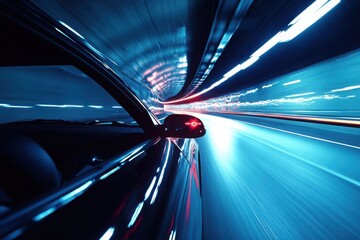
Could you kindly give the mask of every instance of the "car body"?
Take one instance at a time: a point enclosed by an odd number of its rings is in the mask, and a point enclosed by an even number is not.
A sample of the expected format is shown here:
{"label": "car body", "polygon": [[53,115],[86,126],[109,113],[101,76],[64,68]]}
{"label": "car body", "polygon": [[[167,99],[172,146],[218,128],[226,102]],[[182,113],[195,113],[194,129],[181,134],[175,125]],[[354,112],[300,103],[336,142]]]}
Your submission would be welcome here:
{"label": "car body", "polygon": [[200,119],[187,115],[176,114],[168,116],[162,125],[157,119],[119,78],[100,56],[60,24],[27,1],[2,1],[0,5],[1,38],[0,97],[0,239],[200,239],[202,234],[201,185],[200,170],[200,153],[195,138],[205,134],[205,129]]}

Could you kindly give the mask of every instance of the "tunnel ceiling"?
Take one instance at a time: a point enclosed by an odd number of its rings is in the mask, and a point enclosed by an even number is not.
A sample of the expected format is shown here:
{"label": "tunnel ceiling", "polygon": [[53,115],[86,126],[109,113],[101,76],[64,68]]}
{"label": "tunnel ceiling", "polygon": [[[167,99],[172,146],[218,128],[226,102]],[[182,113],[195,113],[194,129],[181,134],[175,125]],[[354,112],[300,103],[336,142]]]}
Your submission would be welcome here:
{"label": "tunnel ceiling", "polygon": [[[178,99],[200,91],[217,81],[229,70],[248,57],[271,37],[286,26],[293,19],[314,1],[304,0],[291,1],[283,0],[172,0],[110,0],[104,1],[74,0],[33,0],[34,3],[78,37],[84,40],[87,45],[100,55],[105,57],[118,74],[130,85],[140,84],[145,86],[162,101]],[[356,11],[358,4],[354,7],[348,3],[343,3],[336,16],[329,20],[331,27],[325,25],[308,34],[303,40],[293,44],[284,44],[282,50],[275,50],[273,54],[265,56],[264,60],[251,69],[239,74],[222,86],[201,97],[205,99],[241,89],[295,69],[352,49],[359,46],[359,31],[354,30],[359,24],[348,24],[352,21],[359,22]],[[343,48],[335,47],[337,42],[341,41],[344,34],[350,34],[353,29],[355,33]],[[343,23],[347,26],[337,31],[339,22]]]}

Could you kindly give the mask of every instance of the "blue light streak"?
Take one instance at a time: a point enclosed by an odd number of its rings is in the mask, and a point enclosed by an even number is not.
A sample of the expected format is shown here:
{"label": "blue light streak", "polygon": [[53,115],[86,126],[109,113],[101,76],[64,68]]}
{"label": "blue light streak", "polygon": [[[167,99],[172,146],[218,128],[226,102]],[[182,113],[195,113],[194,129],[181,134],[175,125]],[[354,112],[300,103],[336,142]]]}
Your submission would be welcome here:
{"label": "blue light streak", "polygon": [[144,201],[146,201],[150,195],[152,190],[153,190],[157,177],[155,175],[150,185],[145,194]]}
{"label": "blue light streak", "polygon": [[120,166],[118,166],[116,167],[110,171],[106,173],[100,177],[100,180],[104,180],[105,179],[111,175],[116,172],[120,169]]}
{"label": "blue light streak", "polygon": [[94,181],[91,180],[87,182],[73,191],[67,194],[60,199],[60,202],[64,205],[73,200],[77,197],[81,195],[86,189],[92,185]]}
{"label": "blue light streak", "polygon": [[165,162],[161,170],[160,176],[155,189],[152,196],[150,204],[154,204],[155,201],[157,196],[158,190],[162,182],[165,171],[165,169],[167,165],[170,153],[171,142],[168,138],[168,142],[167,151],[165,157]]}
{"label": "blue light streak", "polygon": [[140,214],[144,204],[144,202],[140,202],[135,210],[135,211],[127,227],[129,228],[133,226],[137,219],[139,215]]}
{"label": "blue light streak", "polygon": [[57,208],[56,207],[52,207],[48,209],[39,214],[33,218],[33,221],[40,221],[54,212]]}

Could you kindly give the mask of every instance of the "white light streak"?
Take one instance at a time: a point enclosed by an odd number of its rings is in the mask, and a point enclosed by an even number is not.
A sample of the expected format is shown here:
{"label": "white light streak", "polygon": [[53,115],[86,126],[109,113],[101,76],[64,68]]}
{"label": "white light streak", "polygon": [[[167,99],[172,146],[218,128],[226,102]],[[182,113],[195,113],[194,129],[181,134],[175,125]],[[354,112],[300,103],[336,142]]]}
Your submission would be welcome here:
{"label": "white light streak", "polygon": [[260,56],[261,56],[276,45],[276,44],[280,42],[282,37],[283,32],[279,32],[269,40],[261,47],[251,55],[251,57],[255,57],[260,58]]}
{"label": "white light streak", "polygon": [[0,107],[11,108],[16,108],[25,109],[34,108],[31,106],[15,105],[14,105],[1,103],[0,106]]}
{"label": "white light streak", "polygon": [[65,23],[61,21],[58,22],[60,23],[75,34],[79,37],[83,39],[84,39],[84,37],[68,25]]}
{"label": "white light streak", "polygon": [[283,84],[283,86],[286,86],[294,84],[301,82],[301,80],[297,79],[299,80],[296,80],[289,82]]}
{"label": "white light streak", "polygon": [[272,83],[274,84],[270,84],[262,86],[262,89],[269,88],[276,84],[277,83]]}
{"label": "white light streak", "polygon": [[337,92],[348,91],[356,89],[360,89],[360,85],[354,85],[356,86],[351,86],[338,89],[331,90],[331,92]]}
{"label": "white light streak", "polygon": [[103,106],[95,105],[90,105],[87,107],[98,109],[100,109],[105,108]]}
{"label": "white light streak", "polygon": [[340,0],[333,0],[329,1],[319,0],[315,2],[312,5],[304,11],[290,23],[291,27],[286,31],[284,33],[282,36],[282,42],[286,42],[291,40],[293,39],[308,28],[332,9],[339,3],[340,3]]}
{"label": "white light streak", "polygon": [[316,93],[314,92],[306,92],[308,93],[304,93],[291,95],[285,96],[288,97],[297,97],[311,95]]}
{"label": "white light streak", "polygon": [[114,232],[115,228],[113,227],[112,227],[108,229],[105,233],[100,239],[101,240],[109,240],[112,236]]}
{"label": "white light streak", "polygon": [[75,105],[65,104],[61,105],[51,104],[36,104],[36,106],[43,107],[59,108],[82,108],[85,106],[81,105]]}

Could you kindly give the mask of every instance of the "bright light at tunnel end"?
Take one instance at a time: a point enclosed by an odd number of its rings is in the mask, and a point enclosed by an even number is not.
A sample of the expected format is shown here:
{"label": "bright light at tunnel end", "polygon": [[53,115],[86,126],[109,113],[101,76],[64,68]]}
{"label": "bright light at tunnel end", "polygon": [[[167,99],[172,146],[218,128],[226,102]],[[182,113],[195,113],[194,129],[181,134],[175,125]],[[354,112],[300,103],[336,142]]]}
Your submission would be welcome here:
{"label": "bright light at tunnel end", "polygon": [[170,104],[183,102],[192,99],[210,91],[224,82],[239,72],[246,69],[259,60],[261,56],[279,43],[287,42],[292,40],[329,12],[331,10],[341,2],[341,0],[317,0],[307,8],[289,23],[288,27],[285,31],[281,31],[276,34],[257,50],[245,61],[237,65],[222,76],[224,77],[213,84],[209,87],[205,89],[200,92],[187,97],[178,99],[177,100],[161,102],[163,104]]}

